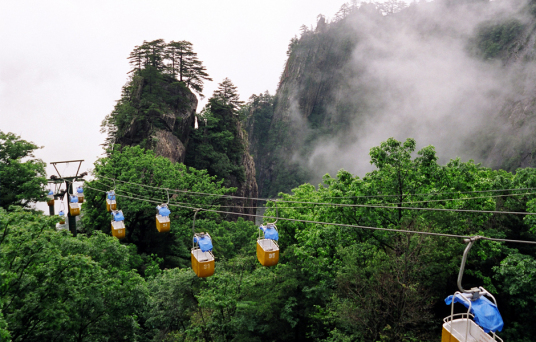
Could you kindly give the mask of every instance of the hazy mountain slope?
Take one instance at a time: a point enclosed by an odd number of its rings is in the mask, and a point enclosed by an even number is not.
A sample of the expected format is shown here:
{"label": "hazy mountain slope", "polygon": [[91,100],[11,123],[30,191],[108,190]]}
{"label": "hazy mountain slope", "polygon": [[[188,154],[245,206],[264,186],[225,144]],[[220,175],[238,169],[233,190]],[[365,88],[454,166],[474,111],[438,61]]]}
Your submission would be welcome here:
{"label": "hazy mountain slope", "polygon": [[[358,174],[370,170],[368,149],[391,136],[398,139],[415,138],[420,146],[432,144],[446,160],[457,156],[482,162],[487,166],[514,168],[532,163],[535,91],[534,57],[535,23],[530,4],[522,1],[457,1],[422,2],[403,8],[405,4],[392,1],[378,7],[368,4],[358,7],[345,5],[334,20],[328,23],[321,17],[314,31],[304,29],[300,38],[292,40],[277,92],[269,104],[260,105],[253,97],[249,105],[246,123],[250,138],[250,147],[258,169],[257,178],[261,195],[273,195],[279,191],[287,191],[304,180],[317,183],[326,172],[333,174],[342,168]],[[266,127],[261,142],[253,133],[259,125]]]}

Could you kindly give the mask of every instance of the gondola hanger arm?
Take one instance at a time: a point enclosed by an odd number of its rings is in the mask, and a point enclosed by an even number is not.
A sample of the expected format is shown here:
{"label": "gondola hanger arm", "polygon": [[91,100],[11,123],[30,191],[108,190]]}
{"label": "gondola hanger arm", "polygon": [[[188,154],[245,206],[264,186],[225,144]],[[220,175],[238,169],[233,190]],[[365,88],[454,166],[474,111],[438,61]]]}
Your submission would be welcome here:
{"label": "gondola hanger arm", "polygon": [[194,209],[194,214],[192,228],[193,233],[195,236],[195,222],[197,213],[202,209],[200,208],[196,208],[198,209]]}
{"label": "gondola hanger arm", "polygon": [[460,292],[466,293],[470,293],[475,294],[480,292],[481,291],[477,288],[473,288],[469,290],[465,290],[462,286],[462,280],[466,262],[467,261],[467,257],[472,246],[476,241],[482,238],[482,236],[476,236],[466,239],[464,239],[464,242],[468,244],[464,251],[461,263],[458,277],[457,281],[457,285]]}
{"label": "gondola hanger arm", "polygon": [[277,200],[278,199],[274,200],[276,212],[276,216],[275,214],[276,219],[275,221],[271,223],[267,223],[267,225],[275,225],[277,223],[278,219],[278,211]]}

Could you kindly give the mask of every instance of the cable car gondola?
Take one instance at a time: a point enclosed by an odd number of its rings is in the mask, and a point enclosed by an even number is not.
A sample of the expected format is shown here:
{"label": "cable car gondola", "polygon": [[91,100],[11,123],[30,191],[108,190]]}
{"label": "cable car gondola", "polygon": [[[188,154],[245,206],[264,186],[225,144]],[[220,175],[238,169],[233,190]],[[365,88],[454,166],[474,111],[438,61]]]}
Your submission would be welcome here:
{"label": "cable car gondola", "polygon": [[[279,259],[279,247],[277,242],[278,240],[278,232],[275,223],[268,223],[266,226],[262,225],[259,228],[259,236],[257,240],[257,245],[256,250],[258,261],[264,266],[273,266],[277,264]],[[262,236],[260,235],[262,230]]]}
{"label": "cable car gondola", "polygon": [[156,218],[156,227],[157,229],[160,233],[165,232],[169,232],[170,228],[170,211],[167,205],[168,204],[162,204],[156,207],[157,211]]}
{"label": "cable car gondola", "polygon": [[106,193],[106,208],[108,212],[110,212],[117,209],[116,199],[115,192],[116,191],[112,190]]}
{"label": "cable car gondola", "polygon": [[113,236],[119,239],[121,239],[125,237],[126,229],[124,222],[124,216],[122,210],[113,210],[111,214],[112,215],[111,226],[111,231]]}
{"label": "cable car gondola", "polygon": [[69,208],[71,217],[72,216],[76,216],[80,215],[80,205],[78,202],[78,196],[68,195],[70,198]]}
{"label": "cable car gondola", "polygon": [[[451,306],[451,315],[446,317],[443,325],[441,342],[489,342],[504,341],[495,334],[496,331],[501,331],[503,327],[503,320],[498,310],[495,298],[486,290],[482,287],[476,287],[466,291],[461,285],[464,269],[468,253],[474,242],[482,237],[479,236],[464,240],[468,245],[464,251],[457,282],[459,290],[445,299],[446,304]],[[464,313],[454,314],[454,302],[462,303],[468,310]],[[487,297],[491,298],[493,302],[488,299]]]}
{"label": "cable car gondola", "polygon": [[193,224],[192,228],[194,233],[193,240],[193,246],[191,250],[191,256],[192,268],[197,276],[201,278],[212,276],[214,274],[215,264],[215,259],[212,253],[213,246],[211,236],[207,233],[195,233],[195,220],[198,210],[196,210],[194,215]]}
{"label": "cable car gondola", "polygon": [[193,240],[193,247],[191,253],[192,268],[198,277],[202,278],[212,276],[214,273],[215,265],[215,261],[214,256],[212,253],[212,242],[210,234],[201,232],[203,233],[195,233]]}
{"label": "cable car gondola", "polygon": [[60,210],[59,213],[60,220],[59,224],[65,224],[65,214],[63,210]]}
{"label": "cable car gondola", "polygon": [[278,212],[277,201],[276,204],[276,221],[272,223],[268,223],[259,227],[259,236],[257,240],[256,254],[259,262],[264,266],[273,266],[277,264],[279,260],[279,246],[277,242],[278,240],[278,232],[277,228],[275,224],[277,222]]}
{"label": "cable car gondola", "polygon": [[47,205],[50,206],[54,206],[54,192],[51,190],[50,190],[47,195],[48,200],[47,201]]}
{"label": "cable car gondola", "polygon": [[83,189],[80,185],[76,190],[77,190],[77,194],[78,200],[79,203],[83,203],[84,201],[84,194]]}

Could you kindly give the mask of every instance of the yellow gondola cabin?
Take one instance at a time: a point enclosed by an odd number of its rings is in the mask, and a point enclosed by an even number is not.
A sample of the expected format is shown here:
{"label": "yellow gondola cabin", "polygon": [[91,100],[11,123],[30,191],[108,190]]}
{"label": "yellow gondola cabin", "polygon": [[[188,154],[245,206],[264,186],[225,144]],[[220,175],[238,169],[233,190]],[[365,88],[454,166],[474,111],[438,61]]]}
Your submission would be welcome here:
{"label": "yellow gondola cabin", "polygon": [[116,198],[114,190],[110,190],[112,191],[107,192],[106,203],[106,208],[108,212],[110,212],[117,209]]}
{"label": "yellow gondola cabin", "polygon": [[81,187],[77,187],[77,193],[78,201],[79,203],[83,203],[84,201],[84,195],[83,188]]}
{"label": "yellow gondola cabin", "polygon": [[76,216],[80,215],[80,205],[78,202],[78,197],[76,196],[69,196],[70,198],[69,209],[71,217],[72,216]]}
{"label": "yellow gondola cabin", "polygon": [[[451,306],[451,315],[445,318],[442,330],[441,342],[487,342],[504,341],[495,334],[496,331],[502,331],[504,324],[495,299],[489,292],[482,287],[475,287],[467,290],[462,287],[462,279],[468,254],[474,242],[482,238],[481,236],[476,236],[463,240],[469,245],[465,248],[460,267],[457,283],[459,291],[445,299],[445,303]],[[461,303],[467,308],[467,312],[463,313],[454,314],[454,303]],[[487,297],[491,298],[493,302],[488,299]]]}
{"label": "yellow gondola cabin", "polygon": [[[458,291],[452,296],[450,296],[446,299],[446,303],[451,305],[451,315],[446,317],[443,324],[441,342],[493,342],[500,341],[504,341],[496,335],[495,331],[502,330],[503,322],[497,309],[495,298],[486,290],[481,286],[477,291],[470,293],[462,293]],[[460,303],[469,309],[464,313],[454,314],[454,302]],[[486,295],[493,299],[493,303],[483,296]]]}
{"label": "yellow gondola cabin", "polygon": [[126,228],[124,222],[124,216],[122,210],[117,211],[117,210],[112,211],[111,231],[113,236],[119,239],[121,239],[125,237],[126,232]]}
{"label": "yellow gondola cabin", "polygon": [[214,256],[212,253],[212,247],[213,249],[211,238],[208,233],[195,233],[193,240],[194,246],[191,251],[191,256],[192,268],[197,276],[201,278],[212,276],[214,273],[215,265],[215,261]]}
{"label": "yellow gondola cabin", "polygon": [[162,233],[163,232],[169,232],[170,228],[170,211],[165,203],[156,207],[157,211],[156,218],[156,226],[158,231]]}
{"label": "yellow gondola cabin", "polygon": [[47,196],[48,200],[47,198],[47,205],[50,206],[54,206],[54,192],[51,190],[50,190]]}
{"label": "yellow gondola cabin", "polygon": [[[278,232],[276,227],[274,223],[270,223],[265,226],[261,225],[259,228],[259,237],[257,240],[257,245],[256,249],[258,261],[264,266],[273,266],[277,264],[279,260],[279,247],[277,242],[278,240]],[[262,237],[260,233],[262,231],[263,235]]]}

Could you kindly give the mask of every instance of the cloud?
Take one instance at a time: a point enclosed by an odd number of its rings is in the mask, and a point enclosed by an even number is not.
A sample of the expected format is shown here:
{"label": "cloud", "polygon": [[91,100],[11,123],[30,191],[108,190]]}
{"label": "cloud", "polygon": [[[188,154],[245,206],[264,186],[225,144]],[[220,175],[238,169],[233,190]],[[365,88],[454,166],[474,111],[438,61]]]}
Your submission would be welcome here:
{"label": "cloud", "polygon": [[361,10],[355,11],[344,19],[344,25],[340,25],[356,42],[350,57],[342,69],[335,96],[336,100],[325,108],[325,112],[337,118],[339,108],[355,108],[348,125],[337,134],[323,137],[315,141],[311,154],[301,160],[318,177],[327,172],[334,174],[342,167],[361,176],[372,169],[369,162],[368,151],[390,137],[400,140],[415,138],[419,148],[429,145],[435,145],[441,163],[458,156],[464,159],[484,160],[468,142],[484,127],[489,127],[491,121],[504,133],[505,122],[500,120],[499,115],[505,104],[517,97],[521,89],[534,88],[534,78],[520,78],[520,73],[535,69],[524,63],[522,69],[511,63],[504,64],[501,60],[486,61],[476,55],[470,47],[479,27],[485,23],[499,23],[507,18],[516,18],[519,22],[526,23],[531,19],[523,15],[520,10],[526,3],[519,1],[499,1],[491,3],[483,2],[449,7],[442,1],[414,4],[395,15],[372,15]]}

